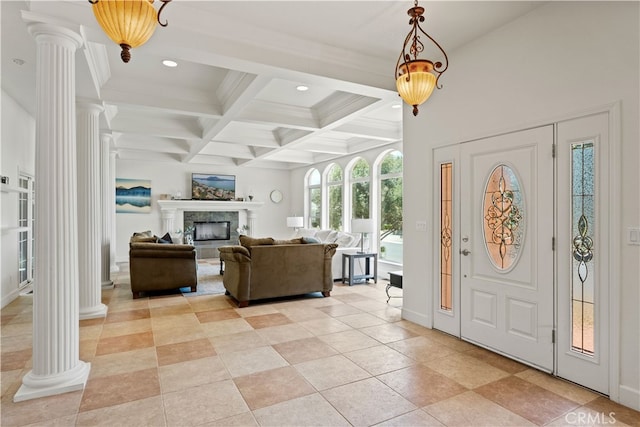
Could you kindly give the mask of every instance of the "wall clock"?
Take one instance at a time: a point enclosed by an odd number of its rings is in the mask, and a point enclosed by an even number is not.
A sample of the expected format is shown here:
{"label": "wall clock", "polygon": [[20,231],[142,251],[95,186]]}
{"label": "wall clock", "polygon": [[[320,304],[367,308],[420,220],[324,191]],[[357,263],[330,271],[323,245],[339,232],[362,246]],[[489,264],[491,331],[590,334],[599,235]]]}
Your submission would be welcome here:
{"label": "wall clock", "polygon": [[279,203],[282,201],[283,197],[283,195],[281,191],[277,190],[273,190],[270,194],[270,200],[274,203]]}

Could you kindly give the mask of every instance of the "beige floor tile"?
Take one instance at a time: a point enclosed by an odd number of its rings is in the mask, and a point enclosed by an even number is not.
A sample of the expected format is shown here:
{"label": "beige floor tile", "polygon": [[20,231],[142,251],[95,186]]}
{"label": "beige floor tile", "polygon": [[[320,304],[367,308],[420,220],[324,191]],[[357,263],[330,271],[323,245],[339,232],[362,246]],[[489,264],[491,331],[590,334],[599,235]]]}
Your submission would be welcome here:
{"label": "beige floor tile", "polygon": [[23,350],[31,348],[33,343],[33,337],[31,333],[27,334],[14,336],[1,336],[0,339],[1,353],[7,352]]}
{"label": "beige floor tile", "polygon": [[441,427],[445,424],[440,423],[437,419],[422,410],[417,410],[401,415],[376,425],[376,427],[414,427],[418,426],[433,427]]}
{"label": "beige floor tile", "polygon": [[102,337],[103,325],[96,325],[94,326],[87,326],[79,328],[79,334],[80,340],[96,339],[100,339]]}
{"label": "beige floor tile", "polygon": [[399,321],[402,319],[402,312],[401,307],[392,307],[390,306],[385,309],[369,312],[371,314],[384,320],[387,322],[391,323]]}
{"label": "beige floor tile", "polygon": [[23,375],[27,373],[22,369],[15,369],[17,370],[5,371],[0,372],[0,389],[1,391],[0,396],[4,396],[11,390],[17,390],[16,384],[21,382]]}
{"label": "beige floor tile", "polygon": [[162,366],[201,358],[214,356],[216,354],[212,344],[207,338],[201,338],[196,340],[182,342],[160,346],[156,345],[156,351],[158,359],[158,366]]}
{"label": "beige floor tile", "polygon": [[273,369],[289,365],[284,358],[270,346],[265,346],[252,349],[239,351],[230,353],[224,353],[219,355],[233,378]]}
{"label": "beige floor tile", "polygon": [[151,320],[152,324],[152,328],[154,332],[169,328],[175,328],[180,327],[186,330],[200,326],[200,323],[195,313],[185,313],[181,314],[170,315],[159,317],[154,317],[152,316]]}
{"label": "beige floor tile", "polygon": [[420,407],[466,392],[468,389],[457,382],[438,373],[422,365],[415,365],[399,370],[378,376],[378,379],[396,391],[416,405]]}
{"label": "beige floor tile", "polygon": [[290,341],[283,343],[273,345],[273,348],[277,351],[292,365],[320,358],[332,356],[338,353],[337,351],[316,337],[292,341]]}
{"label": "beige floor tile", "polygon": [[309,320],[301,322],[299,324],[313,334],[317,336],[322,335],[326,335],[332,333],[339,332],[352,329],[351,327],[345,324],[338,319],[328,317],[322,318]]}
{"label": "beige floor tile", "polygon": [[272,345],[284,342],[308,338],[313,336],[310,332],[298,324],[295,323],[286,325],[276,326],[260,329],[256,332]]}
{"label": "beige floor tile", "polygon": [[514,374],[528,370],[528,367],[517,361],[503,356],[480,347],[475,347],[474,349],[464,352],[464,354],[475,357],[497,368],[505,371],[511,374]]}
{"label": "beige floor tile", "polygon": [[238,318],[234,319],[231,319],[214,322],[202,323],[201,327],[206,337],[214,337],[224,335],[234,334],[247,331],[252,331],[253,327],[242,318]]}
{"label": "beige floor tile", "polygon": [[415,405],[375,378],[370,378],[325,390],[322,394],[352,425],[359,426],[376,424],[417,409]]}
{"label": "beige floor tile", "polygon": [[640,411],[637,411],[614,402],[604,397],[601,396],[585,405],[587,408],[595,410],[595,411],[608,414],[612,412],[615,413],[616,421],[622,422],[631,425],[640,426]]}
{"label": "beige floor tile", "polygon": [[163,394],[164,404],[168,426],[190,426],[199,425],[235,416],[250,411],[232,380],[224,380],[175,392]]}
{"label": "beige floor tile", "polygon": [[125,321],[114,323],[105,323],[102,328],[101,337],[102,338],[126,335],[137,333],[148,332],[152,330],[150,318],[138,319],[140,320]]}
{"label": "beige floor tile", "polygon": [[192,296],[186,297],[194,312],[198,312],[211,310],[224,309],[232,309],[236,308],[236,305],[230,298],[219,295],[205,295],[201,296]]}
{"label": "beige floor tile", "polygon": [[223,380],[230,379],[230,375],[221,359],[217,356],[202,358],[159,367],[158,370],[162,392],[167,393],[186,389]]}
{"label": "beige floor tile", "polygon": [[206,423],[199,425],[202,427],[257,427],[258,425],[252,413],[250,412],[246,412],[241,414]]}
{"label": "beige floor tile", "polygon": [[124,322],[126,322],[143,319],[149,319],[151,316],[149,308],[140,308],[142,309],[137,309],[125,311],[114,311],[116,312],[109,311],[104,322],[106,324]]}
{"label": "beige floor tile", "polygon": [[193,327],[187,328],[180,327],[180,326],[172,328],[162,328],[158,330],[153,330],[153,335],[155,346],[161,346],[207,338],[206,332],[198,325]]}
{"label": "beige floor tile", "polygon": [[121,404],[79,413],[77,419],[77,426],[95,426],[114,427],[112,426],[161,427],[166,426],[166,421],[164,415],[164,408],[161,395],[147,398]]}
{"label": "beige floor tile", "polygon": [[27,349],[15,351],[3,351],[1,355],[0,361],[1,371],[8,371],[20,369],[24,369],[26,365],[27,361],[31,359],[32,352],[31,348],[27,348]]}
{"label": "beige floor tile", "polygon": [[515,375],[515,376],[535,384],[543,388],[553,392],[559,395],[583,405],[598,398],[598,394],[589,390],[552,376],[546,373],[532,369],[528,369]]}
{"label": "beige floor tile", "polygon": [[344,426],[350,426],[346,419],[330,404],[319,394],[315,393],[310,395],[290,400],[254,411],[254,415],[259,424],[263,426],[319,426],[317,427],[333,426],[337,427]]}
{"label": "beige floor tile", "polygon": [[157,307],[165,307],[173,305],[182,305],[188,303],[185,297],[180,293],[169,295],[153,296],[153,295],[148,298],[149,304],[149,308],[153,309]]}
{"label": "beige floor tile", "polygon": [[246,317],[262,315],[269,314],[279,313],[279,311],[271,305],[266,304],[264,305],[258,305],[241,308],[232,308],[236,313],[242,317]]}
{"label": "beige floor tile", "polygon": [[362,311],[356,308],[351,305],[340,302],[335,304],[321,307],[317,309],[321,311],[332,317],[336,317],[362,313]]}
{"label": "beige floor tile", "polygon": [[234,381],[250,409],[254,410],[286,401],[307,395],[317,392],[304,378],[296,369],[290,366],[286,366],[281,368],[260,372],[245,376],[235,378]]}
{"label": "beige floor tile", "polygon": [[357,330],[350,330],[341,332],[320,336],[319,339],[320,339],[341,353],[343,353],[355,350],[372,347],[380,344],[379,342]]}
{"label": "beige floor tile", "polygon": [[292,305],[294,306],[290,306],[283,308],[279,308],[278,311],[288,317],[291,321],[296,322],[301,322],[309,320],[328,317],[328,315],[322,311],[318,309],[314,308],[309,308],[308,306]]}
{"label": "beige floor tile", "polygon": [[63,417],[76,415],[82,398],[82,391],[68,393],[20,402],[13,402],[13,395],[15,392],[3,396],[0,402],[2,410],[0,416],[0,425],[5,426],[20,426],[34,423],[43,422]]}
{"label": "beige floor tile", "polygon": [[353,306],[365,312],[371,312],[383,310],[387,309],[387,304],[379,300],[375,300],[368,297],[366,300],[350,303]]}
{"label": "beige floor tile", "polygon": [[77,424],[77,419],[78,417],[75,413],[74,415],[64,416],[59,418],[51,419],[26,425],[23,427],[74,427],[79,424]]}
{"label": "beige floor tile", "polygon": [[245,321],[251,325],[255,329],[261,329],[269,327],[291,324],[292,322],[288,317],[281,313],[273,313],[271,314],[265,314],[248,317],[244,317]]}
{"label": "beige floor tile", "polygon": [[384,324],[366,327],[359,330],[363,333],[370,336],[380,342],[385,344],[414,337],[416,334],[393,324],[386,323]]}
{"label": "beige floor tile", "polygon": [[241,317],[234,309],[230,308],[224,308],[226,309],[206,310],[200,311],[195,314],[200,322],[200,323],[204,323],[237,318]]}
{"label": "beige floor tile", "polygon": [[91,361],[91,367],[90,378],[94,378],[110,376],[129,372],[133,372],[157,367],[156,349],[153,347],[146,348],[123,352],[113,353],[105,355],[97,356]]}
{"label": "beige floor tile", "polygon": [[261,347],[268,345],[268,342],[263,338],[254,330],[250,330],[248,331],[211,337],[209,339],[212,343],[217,354],[227,353]]}
{"label": "beige floor tile", "polygon": [[[629,425],[617,419],[615,412],[606,412],[598,411],[585,407],[581,407],[568,412],[559,417],[556,420],[544,425],[550,427],[573,427],[577,426],[602,427],[628,427]],[[640,417],[635,425],[640,425]]]}
{"label": "beige floor tile", "polygon": [[473,357],[458,353],[454,353],[445,357],[428,361],[423,363],[430,368],[456,381],[469,389],[475,388],[509,376],[510,374]]}
{"label": "beige floor tile", "polygon": [[371,376],[369,373],[342,355],[337,355],[296,364],[295,367],[317,390],[324,390],[366,378]]}
{"label": "beige floor tile", "polygon": [[479,395],[471,391],[464,393],[428,406],[424,410],[442,422],[444,425],[465,427],[470,426],[485,426],[490,427],[505,426],[522,427],[535,425],[526,419]]}
{"label": "beige floor tile", "polygon": [[387,323],[386,321],[380,318],[368,313],[360,312],[362,313],[353,314],[337,317],[337,319],[346,324],[354,328],[358,329],[366,327],[378,325]]}
{"label": "beige floor tile", "polygon": [[451,348],[430,340],[423,336],[417,336],[415,337],[389,343],[388,346],[413,359],[420,362],[426,362],[449,356],[457,352]]}
{"label": "beige floor tile", "polygon": [[122,404],[128,402],[160,395],[160,389],[157,368],[149,369],[104,377],[89,378],[86,385],[83,393],[79,411],[83,412],[106,407]]}
{"label": "beige floor tile", "polygon": [[383,345],[373,347],[346,353],[344,355],[359,366],[375,376],[390,372],[410,366],[416,363],[413,359],[408,358],[395,350]]}
{"label": "beige floor tile", "polygon": [[96,353],[96,356],[121,352],[131,351],[154,346],[154,335],[150,332],[144,332],[140,333],[132,334],[116,337],[101,338],[98,342]]}

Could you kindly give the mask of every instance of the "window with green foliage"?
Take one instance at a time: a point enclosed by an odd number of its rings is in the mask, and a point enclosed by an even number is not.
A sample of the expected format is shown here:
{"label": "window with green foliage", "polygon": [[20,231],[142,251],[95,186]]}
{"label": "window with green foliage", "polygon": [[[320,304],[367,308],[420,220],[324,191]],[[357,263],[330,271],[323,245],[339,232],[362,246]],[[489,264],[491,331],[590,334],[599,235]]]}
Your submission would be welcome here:
{"label": "window with green foliage", "polygon": [[342,230],[343,226],[342,222],[343,216],[343,173],[342,168],[335,163],[330,169],[327,176],[328,196],[329,202],[328,206],[329,220],[329,228],[335,230]]}
{"label": "window with green foliage", "polygon": [[402,210],[403,190],[402,172],[403,166],[403,159],[402,154],[398,151],[393,151],[385,156],[380,166],[380,198],[381,202],[380,213],[380,258],[390,262],[402,263],[403,259],[402,253],[403,241],[402,235],[403,227],[403,214]]}
{"label": "window with green foliage", "polygon": [[351,182],[352,218],[370,218],[370,166],[364,159],[360,158],[354,165],[351,174]]}
{"label": "window with green foliage", "polygon": [[321,193],[321,177],[319,172],[317,169],[313,169],[307,176],[308,205],[309,217],[309,222],[308,226],[314,228],[319,228],[321,225],[321,204],[322,200]]}

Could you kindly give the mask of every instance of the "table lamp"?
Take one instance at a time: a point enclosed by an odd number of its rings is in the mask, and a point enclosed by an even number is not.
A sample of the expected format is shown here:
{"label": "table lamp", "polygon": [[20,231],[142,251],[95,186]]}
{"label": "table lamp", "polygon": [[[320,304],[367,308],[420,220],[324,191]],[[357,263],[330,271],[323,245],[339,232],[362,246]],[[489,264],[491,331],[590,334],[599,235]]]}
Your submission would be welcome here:
{"label": "table lamp", "polygon": [[300,216],[293,216],[291,217],[287,217],[286,221],[287,227],[292,228],[297,232],[298,229],[303,227],[304,225],[304,218]]}
{"label": "table lamp", "polygon": [[361,249],[360,253],[364,253],[364,240],[367,233],[373,232],[373,228],[374,224],[372,219],[351,219],[351,232],[357,233],[361,233]]}

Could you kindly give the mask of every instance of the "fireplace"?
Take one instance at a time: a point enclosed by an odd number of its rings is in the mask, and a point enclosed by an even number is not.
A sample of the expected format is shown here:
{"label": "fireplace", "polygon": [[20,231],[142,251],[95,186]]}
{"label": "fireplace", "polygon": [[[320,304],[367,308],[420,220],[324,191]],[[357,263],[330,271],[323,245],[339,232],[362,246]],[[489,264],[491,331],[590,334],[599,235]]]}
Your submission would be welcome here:
{"label": "fireplace", "polygon": [[194,241],[230,240],[231,230],[231,221],[212,221],[200,222],[198,221],[193,223],[194,225]]}

